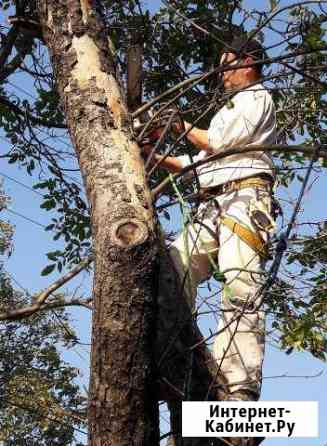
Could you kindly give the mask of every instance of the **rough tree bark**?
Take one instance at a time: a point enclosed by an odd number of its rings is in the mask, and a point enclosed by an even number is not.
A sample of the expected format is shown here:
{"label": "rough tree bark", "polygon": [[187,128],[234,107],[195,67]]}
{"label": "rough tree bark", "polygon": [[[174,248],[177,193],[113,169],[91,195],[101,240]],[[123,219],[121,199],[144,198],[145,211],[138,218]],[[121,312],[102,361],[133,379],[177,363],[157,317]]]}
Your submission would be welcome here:
{"label": "rough tree bark", "polygon": [[155,223],[149,190],[146,185],[143,164],[138,147],[132,136],[128,114],[115,71],[115,63],[109,49],[107,31],[101,17],[101,2],[85,0],[38,0],[37,5],[45,42],[49,50],[61,100],[65,110],[69,132],[77,154],[91,210],[95,260],[94,296],[95,308],[93,317],[91,371],[89,410],[89,445],[96,446],[158,445],[158,411],[154,383],[151,339],[154,331],[154,313],[153,272],[155,267],[156,249]]}
{"label": "rough tree bark", "polygon": [[[173,430],[180,431],[180,400],[185,399],[204,399],[210,385],[209,399],[220,399],[224,396],[223,383],[210,354],[203,343],[192,349],[202,339],[164,248],[161,242],[161,267],[160,284],[152,279],[159,276],[156,265],[157,241],[151,199],[146,183],[142,158],[132,135],[124,96],[118,81],[105,27],[101,17],[100,2],[85,0],[38,0],[37,5],[44,40],[49,50],[59,92],[66,115],[69,132],[78,157],[91,210],[95,263],[91,372],[89,410],[89,446],[159,445],[157,398],[168,400],[171,406]],[[155,321],[157,293],[159,311]],[[188,370],[192,351],[192,374]],[[211,386],[212,382],[218,382],[218,386]]]}
{"label": "rough tree bark", "polygon": [[158,288],[158,315],[156,349],[156,362],[159,380],[160,398],[168,402],[170,413],[171,428],[172,434],[167,446],[225,446],[226,442],[222,440],[186,438],[182,439],[181,435],[182,427],[182,413],[181,409],[183,400],[195,401],[212,400],[218,401],[227,399],[228,391],[225,385],[226,381],[218,369],[217,364],[206,345],[196,322],[196,316],[192,312],[186,297],[183,293],[183,286],[175,271],[163,242],[161,242],[159,254],[160,262],[160,270]]}

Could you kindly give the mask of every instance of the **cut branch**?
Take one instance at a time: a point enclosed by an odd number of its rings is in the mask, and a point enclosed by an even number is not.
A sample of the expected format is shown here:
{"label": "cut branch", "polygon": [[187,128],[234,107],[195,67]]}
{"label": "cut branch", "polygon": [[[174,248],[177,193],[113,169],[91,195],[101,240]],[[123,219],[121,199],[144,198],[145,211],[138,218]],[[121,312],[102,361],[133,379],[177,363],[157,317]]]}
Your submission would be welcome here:
{"label": "cut branch", "polygon": [[[26,56],[32,52],[33,46],[33,39],[31,39],[25,38],[24,43],[19,49],[16,41],[16,48],[18,52],[14,58],[0,70],[0,82],[2,82],[19,68],[20,68]],[[19,40],[18,38],[17,41]]]}

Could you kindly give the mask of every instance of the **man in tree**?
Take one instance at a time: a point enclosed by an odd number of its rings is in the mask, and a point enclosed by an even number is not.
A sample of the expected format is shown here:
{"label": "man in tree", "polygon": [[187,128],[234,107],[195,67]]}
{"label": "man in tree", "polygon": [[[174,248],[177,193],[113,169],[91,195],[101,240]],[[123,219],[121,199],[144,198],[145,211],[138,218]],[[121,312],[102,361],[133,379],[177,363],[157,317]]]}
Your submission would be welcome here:
{"label": "man in tree", "polygon": [[[198,285],[209,277],[215,269],[217,276],[225,280],[222,299],[220,320],[214,346],[214,354],[220,368],[227,380],[231,400],[257,400],[260,394],[264,341],[265,318],[260,290],[263,279],[263,269],[267,256],[267,242],[274,225],[271,202],[274,177],[274,169],[270,157],[262,152],[247,152],[204,164],[197,170],[203,200],[193,221],[188,224],[187,230],[174,241],[170,248],[170,255],[176,270],[184,284],[184,292],[193,308]],[[213,117],[208,130],[199,129],[186,122],[174,125],[178,133],[188,129],[187,139],[201,152],[192,161],[197,161],[228,148],[276,143],[276,124],[275,109],[271,96],[261,83],[262,60],[266,57],[261,45],[255,40],[240,35],[223,52],[220,63],[223,68],[223,84],[232,99]],[[154,157],[167,171],[178,172],[191,163],[189,156],[164,157],[158,154]]]}

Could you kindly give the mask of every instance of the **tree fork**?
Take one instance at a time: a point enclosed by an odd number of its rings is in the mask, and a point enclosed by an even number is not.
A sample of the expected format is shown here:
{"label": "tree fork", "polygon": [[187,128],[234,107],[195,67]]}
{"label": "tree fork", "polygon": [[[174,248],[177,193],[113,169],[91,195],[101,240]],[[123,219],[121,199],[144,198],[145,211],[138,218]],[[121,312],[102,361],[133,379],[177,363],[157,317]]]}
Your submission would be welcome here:
{"label": "tree fork", "polygon": [[115,71],[115,62],[109,48],[107,31],[101,16],[101,2],[85,0],[38,0],[37,6],[45,43],[49,50],[60,96],[66,113],[68,129],[78,157],[91,209],[91,215],[95,261],[94,296],[89,413],[89,446],[127,446],[134,445],[154,446],[159,443],[158,408],[154,386],[153,347],[150,343],[155,331],[155,308],[153,282],[156,254],[156,242],[155,225],[150,193],[146,184],[143,164],[138,147],[132,136],[130,121]]}

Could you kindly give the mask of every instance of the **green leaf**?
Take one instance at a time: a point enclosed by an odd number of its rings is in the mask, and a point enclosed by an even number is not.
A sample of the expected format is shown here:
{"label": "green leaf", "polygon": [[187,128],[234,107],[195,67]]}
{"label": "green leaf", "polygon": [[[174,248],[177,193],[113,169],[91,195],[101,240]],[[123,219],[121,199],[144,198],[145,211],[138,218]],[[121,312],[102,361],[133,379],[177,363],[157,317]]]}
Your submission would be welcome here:
{"label": "green leaf", "polygon": [[43,203],[40,206],[40,208],[44,209],[48,211],[56,207],[56,201],[54,199],[51,199],[47,200]]}
{"label": "green leaf", "polygon": [[47,253],[47,256],[49,260],[53,261],[57,261],[58,256],[62,255],[62,252],[58,250],[56,251],[55,251]]}
{"label": "green leaf", "polygon": [[[226,278],[225,278],[224,274],[217,270],[213,272],[213,277],[216,281],[224,283],[226,282]],[[227,286],[226,288],[228,288]]]}
{"label": "green leaf", "polygon": [[229,99],[226,104],[227,109],[232,109],[234,108],[234,104],[232,100],[230,99]]}
{"label": "green leaf", "polygon": [[43,276],[50,275],[48,274],[52,273],[56,266],[55,264],[51,264],[49,265],[42,270],[41,275]]}

